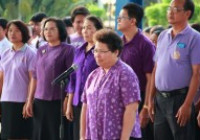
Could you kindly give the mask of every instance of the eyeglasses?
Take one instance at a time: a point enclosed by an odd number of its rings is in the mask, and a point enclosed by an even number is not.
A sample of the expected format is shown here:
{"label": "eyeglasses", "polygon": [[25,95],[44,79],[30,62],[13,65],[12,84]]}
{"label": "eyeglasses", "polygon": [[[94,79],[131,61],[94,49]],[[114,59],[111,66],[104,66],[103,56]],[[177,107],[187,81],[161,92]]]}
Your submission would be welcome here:
{"label": "eyeglasses", "polygon": [[116,20],[121,20],[128,19],[132,19],[129,17],[120,16],[116,18],[118,19]]}
{"label": "eyeglasses", "polygon": [[174,7],[169,6],[167,10],[168,11],[170,11],[174,13],[177,13],[184,10],[184,8]]}
{"label": "eyeglasses", "polygon": [[96,49],[92,50],[92,53],[95,54],[99,53],[100,54],[104,54],[110,51],[110,50],[105,51],[101,50],[97,50]]}

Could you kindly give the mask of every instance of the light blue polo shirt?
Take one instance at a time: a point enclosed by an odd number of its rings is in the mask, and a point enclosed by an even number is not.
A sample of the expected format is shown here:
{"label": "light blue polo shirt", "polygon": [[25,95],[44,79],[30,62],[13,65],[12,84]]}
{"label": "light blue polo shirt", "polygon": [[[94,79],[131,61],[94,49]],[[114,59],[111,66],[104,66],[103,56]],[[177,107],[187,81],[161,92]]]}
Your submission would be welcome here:
{"label": "light blue polo shirt", "polygon": [[171,33],[173,29],[169,29],[162,32],[159,37],[158,40],[157,48],[156,53],[154,57],[154,61],[157,63],[157,67],[155,75],[155,84],[157,89],[161,91],[169,91],[186,87],[189,87],[190,82],[192,74],[192,65],[200,64],[200,34],[194,30],[188,25],[185,29],[178,34],[172,39]]}
{"label": "light blue polo shirt", "polygon": [[2,90],[1,101],[18,102],[25,102],[28,94],[28,87],[30,79],[29,78],[29,71],[32,71],[33,69],[33,63],[35,63],[36,58],[36,54],[26,43],[20,50],[16,51],[11,48],[7,50],[2,54],[0,62],[0,71],[3,72],[3,86]]}

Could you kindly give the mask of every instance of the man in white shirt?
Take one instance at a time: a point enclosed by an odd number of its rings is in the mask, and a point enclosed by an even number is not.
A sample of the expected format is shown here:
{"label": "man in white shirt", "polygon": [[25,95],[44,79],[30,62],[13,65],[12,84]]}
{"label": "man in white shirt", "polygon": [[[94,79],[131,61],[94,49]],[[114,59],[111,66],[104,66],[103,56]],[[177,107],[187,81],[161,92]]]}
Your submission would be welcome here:
{"label": "man in white shirt", "polygon": [[1,55],[6,49],[11,47],[12,45],[8,40],[6,37],[6,26],[8,22],[6,19],[2,18],[0,18],[0,57]]}

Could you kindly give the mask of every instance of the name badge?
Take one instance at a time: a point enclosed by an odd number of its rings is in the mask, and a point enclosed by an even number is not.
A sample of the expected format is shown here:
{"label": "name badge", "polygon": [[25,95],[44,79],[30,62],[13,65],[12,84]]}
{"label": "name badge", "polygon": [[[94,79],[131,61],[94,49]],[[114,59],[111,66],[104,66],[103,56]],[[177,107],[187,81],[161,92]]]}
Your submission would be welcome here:
{"label": "name badge", "polygon": [[185,48],[186,46],[186,44],[184,43],[179,42],[178,44],[177,42],[177,47],[180,48]]}

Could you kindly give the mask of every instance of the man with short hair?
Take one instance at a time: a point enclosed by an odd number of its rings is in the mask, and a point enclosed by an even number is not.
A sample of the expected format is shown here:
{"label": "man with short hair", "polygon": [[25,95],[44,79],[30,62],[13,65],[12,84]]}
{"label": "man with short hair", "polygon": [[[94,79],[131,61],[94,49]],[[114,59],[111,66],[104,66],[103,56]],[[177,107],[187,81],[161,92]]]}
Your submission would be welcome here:
{"label": "man with short hair", "polygon": [[78,7],[77,7],[73,10],[71,15],[71,19],[75,32],[74,34],[70,35],[70,39],[71,45],[74,45],[72,46],[76,47],[80,46],[85,42],[82,35],[82,28],[85,17],[90,14],[90,13],[87,8],[83,7],[84,6],[80,6]]}
{"label": "man with short hair", "polygon": [[6,36],[6,28],[8,21],[6,19],[2,18],[0,18],[0,57],[1,55],[6,49],[11,47],[12,45],[10,41],[9,42]]}
{"label": "man with short hair", "polygon": [[155,66],[152,75],[151,90],[149,98],[149,113],[154,123],[155,140],[194,140],[195,134],[195,121],[194,114],[195,116],[193,100],[199,85],[200,56],[200,34],[192,29],[188,23],[188,21],[192,16],[194,12],[194,5],[192,0],[172,0],[168,9],[167,14],[168,21],[172,26],[172,28],[166,30],[161,33],[158,39],[157,50],[154,58],[155,62]]}
{"label": "man with short hair", "polygon": [[32,26],[33,30],[33,35],[35,35],[35,37],[32,41],[31,39],[31,45],[32,47],[37,49],[46,43],[41,35],[41,31],[42,27],[41,28],[42,24],[42,21],[47,18],[47,15],[44,13],[37,13],[31,17],[29,24]]}
{"label": "man with short hair", "polygon": [[[139,107],[140,115],[140,124],[143,129],[142,139],[145,140],[153,140],[153,134],[151,126],[153,126],[149,124],[148,107],[148,103],[145,96],[148,95],[147,93],[149,90],[151,75],[153,68],[154,65],[153,58],[155,52],[155,48],[151,41],[141,33],[143,32],[138,28],[139,24],[141,21],[144,13],[142,7],[136,4],[132,3],[129,3],[124,6],[120,12],[118,19],[118,24],[117,29],[123,33],[123,37],[122,37],[124,45],[120,56],[123,61],[129,65],[133,69],[137,76],[139,80],[140,89],[141,93],[142,100]],[[140,129],[140,126],[138,126],[138,129]],[[139,134],[138,132],[138,136],[139,138]]]}

